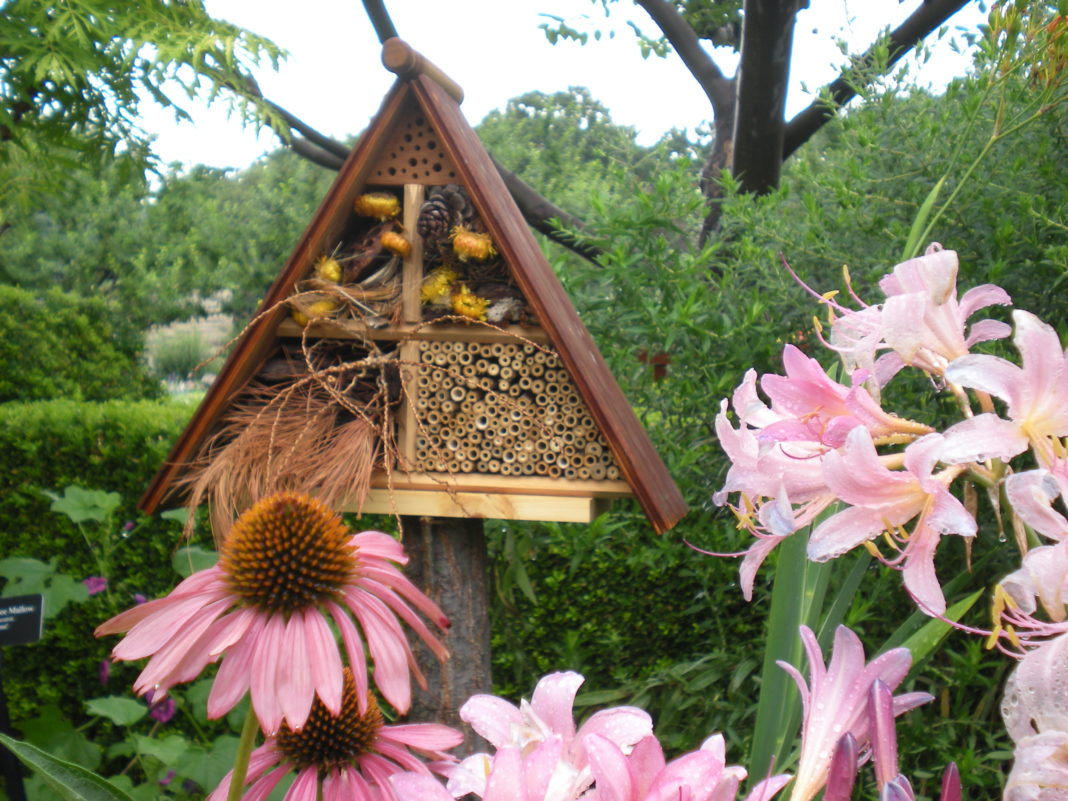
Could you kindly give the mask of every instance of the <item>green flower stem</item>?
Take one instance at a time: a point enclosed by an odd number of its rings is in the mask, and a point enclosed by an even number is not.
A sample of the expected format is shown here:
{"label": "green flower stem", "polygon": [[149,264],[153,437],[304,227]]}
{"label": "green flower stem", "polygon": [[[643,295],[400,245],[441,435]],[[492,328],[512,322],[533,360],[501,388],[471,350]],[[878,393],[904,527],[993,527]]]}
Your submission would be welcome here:
{"label": "green flower stem", "polygon": [[258,720],[250,703],[241,733],[230,785],[226,801],[238,801],[242,798],[250,756],[259,729]]}

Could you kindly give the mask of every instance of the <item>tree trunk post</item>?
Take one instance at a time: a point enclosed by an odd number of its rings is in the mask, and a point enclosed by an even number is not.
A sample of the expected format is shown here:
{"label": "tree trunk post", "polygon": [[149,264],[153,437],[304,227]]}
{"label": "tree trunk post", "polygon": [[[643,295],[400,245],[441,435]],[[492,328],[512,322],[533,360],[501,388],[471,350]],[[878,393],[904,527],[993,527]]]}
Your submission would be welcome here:
{"label": "tree trunk post", "polygon": [[741,63],[738,72],[737,100],[734,133],[733,170],[744,192],[763,194],[771,191],[778,186],[781,172],[785,123],[784,114],[794,23],[798,0],[745,0],[743,21]]}
{"label": "tree trunk post", "polygon": [[467,753],[484,749],[468,726],[462,725],[458,715],[459,707],[473,694],[491,692],[490,630],[488,612],[488,559],[482,519],[416,517],[402,517],[405,549],[410,560],[404,571],[409,579],[443,609],[452,624],[444,640],[451,657],[441,664],[421,642],[413,641],[415,657],[428,682],[427,691],[414,686],[410,720],[442,723],[462,728],[466,737],[464,746],[458,750]]}

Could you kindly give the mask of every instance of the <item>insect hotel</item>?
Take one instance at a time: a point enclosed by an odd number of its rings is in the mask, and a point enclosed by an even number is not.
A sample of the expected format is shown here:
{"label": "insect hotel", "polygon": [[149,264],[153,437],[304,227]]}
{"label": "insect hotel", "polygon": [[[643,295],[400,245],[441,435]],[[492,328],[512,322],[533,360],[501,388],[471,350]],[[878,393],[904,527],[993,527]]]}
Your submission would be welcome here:
{"label": "insect hotel", "polygon": [[191,508],[209,501],[217,539],[247,504],[279,488],[313,492],[334,508],[361,513],[590,522],[610,499],[634,495],[658,533],[672,527],[686,511],[684,501],[534,239],[492,161],[459,110],[460,90],[396,40],[389,40],[383,59],[400,77],[361,138],[192,419],[141,501],[148,513],[182,495]]}

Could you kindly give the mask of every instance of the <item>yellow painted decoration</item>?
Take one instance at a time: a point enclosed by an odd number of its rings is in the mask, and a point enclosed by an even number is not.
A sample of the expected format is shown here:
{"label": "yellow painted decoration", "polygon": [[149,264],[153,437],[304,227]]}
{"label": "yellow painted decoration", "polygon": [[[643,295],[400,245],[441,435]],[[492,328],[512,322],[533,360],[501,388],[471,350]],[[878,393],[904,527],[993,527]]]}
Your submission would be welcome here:
{"label": "yellow painted decoration", "polygon": [[319,300],[310,304],[303,309],[292,309],[291,316],[301,327],[306,327],[312,319],[316,319],[328,316],[334,312],[338,307],[337,302],[330,300]]}
{"label": "yellow painted decoration", "polygon": [[425,305],[450,306],[453,284],[458,277],[457,272],[447,267],[439,267],[426,276],[423,281],[420,294],[421,303]]}
{"label": "yellow painted decoration", "polygon": [[401,210],[400,200],[392,194],[376,192],[363,194],[357,197],[354,206],[356,213],[365,216],[374,218],[383,221],[397,217]]}
{"label": "yellow painted decoration", "polygon": [[324,256],[317,263],[315,269],[316,277],[322,280],[336,283],[340,282],[342,274],[341,266],[338,261],[330,257]]}
{"label": "yellow painted decoration", "polygon": [[403,258],[407,257],[411,250],[411,243],[402,235],[393,231],[387,231],[381,235],[380,241],[383,247],[387,249]]}
{"label": "yellow painted decoration", "polygon": [[451,300],[454,313],[473,319],[486,321],[486,310],[489,305],[489,301],[476,295],[468,289],[466,285],[461,284],[459,289],[452,294]]}
{"label": "yellow painted decoration", "polygon": [[450,235],[454,251],[461,261],[472,259],[480,261],[488,259],[496,255],[496,251],[491,238],[488,234],[470,231],[463,226],[455,226]]}

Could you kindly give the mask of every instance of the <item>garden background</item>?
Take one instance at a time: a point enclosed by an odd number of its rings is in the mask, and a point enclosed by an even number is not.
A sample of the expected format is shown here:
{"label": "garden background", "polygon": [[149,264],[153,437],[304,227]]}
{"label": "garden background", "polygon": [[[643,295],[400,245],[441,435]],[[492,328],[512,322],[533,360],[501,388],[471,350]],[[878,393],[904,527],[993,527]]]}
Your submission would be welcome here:
{"label": "garden background", "polygon": [[[760,197],[744,193],[725,175],[719,231],[699,245],[706,203],[696,183],[710,138],[679,130],[646,147],[581,86],[557,94],[528,93],[488,116],[476,129],[493,156],[552,202],[585,220],[582,241],[600,250],[596,265],[545,239],[545,251],[692,508],[684,522],[663,537],[653,534],[636,505],[621,504],[589,526],[487,522],[493,560],[494,692],[517,699],[548,671],[573,669],[587,677],[580,704],[633,703],[651,711],[665,747],[681,753],[715,730],[725,733],[730,755],[746,754],[752,736],[771,570],[761,571],[752,603],[740,598],[736,561],[700,555],[690,545],[723,553],[745,549],[749,535],[711,501],[728,467],[714,435],[714,417],[747,368],[776,372],[785,341],[820,357],[813,319],[820,311],[782,264],[819,291],[843,290],[843,264],[860,296],[897,262],[919,208],[939,180],[945,178],[932,237],[961,255],[960,287],[996,282],[1025,308],[1067,333],[1063,280],[1068,274],[1068,185],[1064,171],[1068,105],[1042,81],[1056,55],[974,32],[974,69],[937,96],[916,87],[909,74],[894,74],[860,97],[785,163],[780,188]],[[207,691],[200,683],[177,695],[177,714],[165,723],[141,715],[135,721],[86,700],[124,695],[137,666],[114,666],[105,681],[99,668],[112,644],[91,639],[93,627],[140,595],[161,596],[211,539],[203,527],[186,543],[175,520],[140,518],[135,502],[193,410],[216,346],[199,327],[166,328],[220,309],[238,331],[287,257],[334,175],[283,148],[240,172],[202,167],[144,173],[139,153],[122,153],[54,173],[35,187],[32,162],[7,158],[0,165],[6,188],[0,213],[0,511],[5,595],[45,589],[53,605],[42,642],[5,651],[3,677],[14,727],[30,741],[111,777],[124,771],[140,797],[195,797],[225,772],[235,739],[226,722],[207,722],[192,701]],[[938,698],[899,722],[902,754],[920,797],[934,797],[943,765],[958,762],[969,798],[997,798],[1012,754],[997,712],[1001,683],[1012,664],[974,638],[952,632],[926,662],[914,666],[907,684]],[[873,564],[845,620],[874,652],[913,611],[896,574]],[[937,563],[951,605],[1011,570],[1011,552],[977,560],[968,573],[963,543],[945,542]],[[893,408],[941,429],[950,417],[917,384],[895,389]],[[80,522],[54,508],[55,496],[71,485],[117,493],[118,506],[93,495]],[[105,575],[108,589],[89,598],[80,579]],[[964,618],[980,626],[989,619],[985,599]],[[31,798],[50,797],[31,779]],[[1030,4],[1051,16],[1055,4]]]}

